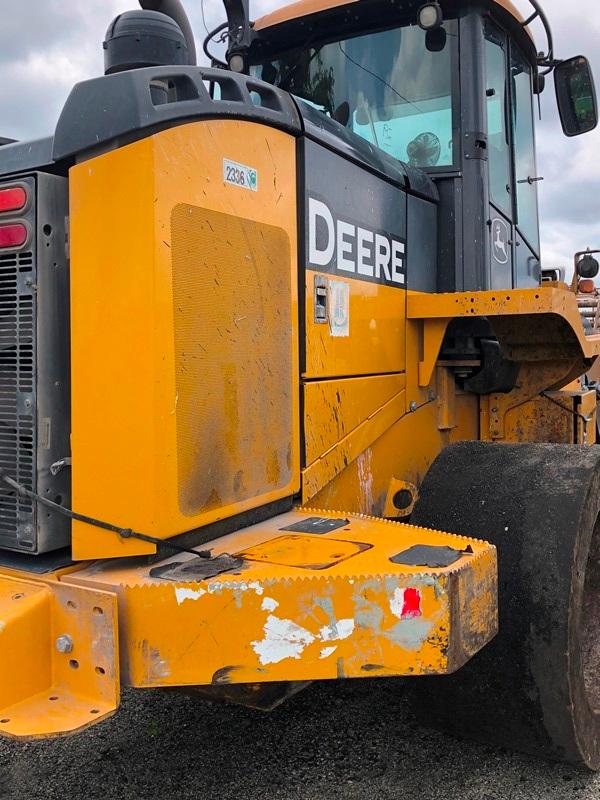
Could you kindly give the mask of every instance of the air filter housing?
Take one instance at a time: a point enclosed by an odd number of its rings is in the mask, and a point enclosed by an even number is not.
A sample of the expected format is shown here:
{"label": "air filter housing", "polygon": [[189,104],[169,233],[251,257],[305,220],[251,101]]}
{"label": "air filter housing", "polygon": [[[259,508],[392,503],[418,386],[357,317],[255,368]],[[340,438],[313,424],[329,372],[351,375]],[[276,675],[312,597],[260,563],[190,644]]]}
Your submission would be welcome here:
{"label": "air filter housing", "polygon": [[178,24],[168,16],[158,12],[146,10],[137,10],[123,13],[114,20],[109,27],[103,46],[105,54],[105,75],[123,71],[152,66],[173,66],[189,64],[189,53],[184,34]]}

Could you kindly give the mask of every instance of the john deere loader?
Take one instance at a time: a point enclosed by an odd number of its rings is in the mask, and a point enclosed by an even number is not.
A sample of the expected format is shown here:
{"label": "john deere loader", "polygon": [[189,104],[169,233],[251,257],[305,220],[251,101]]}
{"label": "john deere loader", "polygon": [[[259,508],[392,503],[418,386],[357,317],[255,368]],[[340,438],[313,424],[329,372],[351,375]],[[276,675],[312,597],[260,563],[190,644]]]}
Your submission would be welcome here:
{"label": "john deere loader", "polygon": [[[122,685],[144,689],[180,687],[202,696],[269,710],[313,681],[394,678],[427,718],[465,735],[596,768],[600,767],[600,452],[596,444],[596,394],[578,382],[600,355],[600,335],[582,323],[575,286],[543,278],[539,236],[534,122],[538,98],[554,76],[559,113],[567,137],[592,131],[599,119],[593,80],[585,57],[561,60],[554,51],[551,25],[537,1],[525,19],[508,0],[300,0],[251,23],[245,0],[225,0],[226,20],[203,43],[212,66],[199,66],[189,22],[179,0],[143,0],[111,23],[104,41],[106,74],[74,86],[51,137],[0,146],[0,735],[25,739],[76,733],[116,712]],[[599,270],[591,253],[580,253],[575,268],[588,278]],[[533,42],[535,20],[548,41]]]}

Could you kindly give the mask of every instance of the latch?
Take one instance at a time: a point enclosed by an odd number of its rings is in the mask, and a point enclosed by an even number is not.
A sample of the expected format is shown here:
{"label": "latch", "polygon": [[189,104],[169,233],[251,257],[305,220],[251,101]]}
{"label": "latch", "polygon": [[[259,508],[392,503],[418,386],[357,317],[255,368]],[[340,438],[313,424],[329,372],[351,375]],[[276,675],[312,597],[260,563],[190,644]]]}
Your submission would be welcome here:
{"label": "latch", "polygon": [[322,276],[316,275],[314,279],[314,322],[318,324],[327,324],[329,319],[328,280]]}

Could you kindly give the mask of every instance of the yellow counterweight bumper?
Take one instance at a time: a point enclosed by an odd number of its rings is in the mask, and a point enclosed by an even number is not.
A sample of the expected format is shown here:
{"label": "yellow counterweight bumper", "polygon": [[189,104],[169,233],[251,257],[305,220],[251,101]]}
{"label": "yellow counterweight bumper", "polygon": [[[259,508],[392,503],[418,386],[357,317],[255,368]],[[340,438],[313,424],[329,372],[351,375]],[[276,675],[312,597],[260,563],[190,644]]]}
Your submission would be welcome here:
{"label": "yellow counterweight bumper", "polygon": [[139,560],[96,562],[48,581],[29,575],[0,577],[0,733],[25,737],[71,733],[114,712],[118,704],[119,685],[118,650],[122,683],[135,687],[213,686],[363,677],[447,674],[458,669],[493,637],[497,630],[496,550],[485,542],[372,518],[319,511],[293,511],[212,542],[212,559],[181,555],[153,564]]}

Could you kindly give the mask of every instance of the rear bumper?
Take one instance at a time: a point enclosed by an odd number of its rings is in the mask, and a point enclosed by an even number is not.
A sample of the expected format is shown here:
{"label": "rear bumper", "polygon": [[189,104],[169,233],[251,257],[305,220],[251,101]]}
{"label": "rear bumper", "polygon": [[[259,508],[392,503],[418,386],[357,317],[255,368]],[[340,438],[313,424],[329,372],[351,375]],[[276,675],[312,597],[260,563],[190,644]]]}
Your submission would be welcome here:
{"label": "rear bumper", "polygon": [[[234,554],[224,573],[206,577],[214,566],[192,556],[177,556],[155,565],[116,561],[96,562],[50,580],[15,575],[0,577],[0,722],[0,733],[23,737],[69,734],[110,715],[118,706],[119,682],[135,687],[214,686],[364,677],[445,674],[456,671],[497,633],[496,549],[484,542],[380,520],[336,513],[294,511],[214,541],[214,554]],[[432,547],[415,567],[403,553],[417,544]],[[314,518],[329,518],[329,532],[315,534]],[[57,639],[65,635],[73,643],[71,652],[57,651]],[[447,567],[424,566],[442,555],[456,560]]]}

